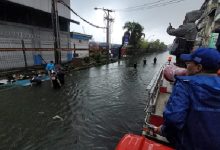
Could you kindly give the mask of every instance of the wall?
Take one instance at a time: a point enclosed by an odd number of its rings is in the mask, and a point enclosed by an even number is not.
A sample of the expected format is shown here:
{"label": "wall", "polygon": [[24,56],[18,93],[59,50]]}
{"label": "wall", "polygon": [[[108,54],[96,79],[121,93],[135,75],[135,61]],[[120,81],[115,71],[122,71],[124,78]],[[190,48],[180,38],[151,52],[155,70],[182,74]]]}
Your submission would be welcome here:
{"label": "wall", "polygon": [[[24,42],[24,45],[26,49],[25,51],[27,59],[27,62],[28,66],[39,65],[41,65],[36,62],[36,56],[41,55],[46,62],[48,62],[52,60],[54,60],[54,53],[53,46],[54,48],[53,34],[52,30],[48,29],[14,23],[0,21],[0,70],[4,70],[21,67],[25,67],[23,51],[22,50],[22,45],[21,41],[23,38]],[[66,62],[71,60],[69,56],[72,55],[73,50],[69,49],[70,47],[70,41],[69,32],[61,32],[61,48],[63,48],[61,52],[61,58],[62,62]]]}
{"label": "wall", "polygon": [[[53,31],[50,29],[43,28],[32,26],[25,25],[0,21],[0,48],[21,48],[21,40],[23,39],[25,42],[25,47],[28,48],[52,48],[54,47],[53,36]],[[67,48],[70,47],[70,41],[69,32],[60,32],[61,43],[61,47],[63,48]]]}
{"label": "wall", "polygon": [[[51,11],[51,1],[53,0],[9,0],[9,1],[20,4],[27,6],[50,13]],[[59,16],[60,16],[70,19],[70,10],[65,7],[61,4],[58,3],[58,8]],[[70,6],[70,0],[63,0],[64,2]]]}
{"label": "wall", "polygon": [[74,48],[74,43],[75,45],[76,53],[78,54],[78,58],[90,57],[89,56],[89,41],[87,40],[81,40],[75,39],[71,39],[71,48]]}

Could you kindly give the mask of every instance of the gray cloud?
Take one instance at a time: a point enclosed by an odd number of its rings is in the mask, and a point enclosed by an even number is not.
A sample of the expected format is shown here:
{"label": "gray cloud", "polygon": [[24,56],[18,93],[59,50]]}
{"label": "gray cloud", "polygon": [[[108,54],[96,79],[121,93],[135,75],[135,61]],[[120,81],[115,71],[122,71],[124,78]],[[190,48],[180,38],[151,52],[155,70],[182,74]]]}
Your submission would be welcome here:
{"label": "gray cloud", "polygon": [[[132,21],[139,22],[145,28],[144,32],[146,33],[146,37],[152,36],[150,40],[159,39],[167,44],[172,42],[173,38],[166,33],[166,29],[170,21],[174,27],[178,27],[183,22],[186,12],[193,10],[199,9],[204,1],[205,0],[182,0],[184,1],[174,4],[168,5],[163,7],[159,7],[150,9],[142,9],[134,11],[129,12],[121,11],[117,11],[111,14],[115,17],[115,23],[113,24],[112,43],[121,43],[121,39],[123,32],[122,27],[126,21]],[[140,0],[71,0],[71,6],[79,15],[93,23],[100,26],[104,26],[103,19],[104,13],[100,10],[95,11],[93,7],[104,7],[110,9],[122,9],[130,7],[139,6],[143,4],[150,3],[158,1],[159,0],[144,0],[146,1]],[[88,25],[72,14],[72,19],[80,21],[81,25],[79,26],[75,25],[71,25],[71,30],[74,30],[76,32],[83,32],[82,27],[83,26],[86,34],[92,34],[96,42],[97,41],[105,41],[105,32],[101,29],[97,29]],[[170,1],[168,0],[161,0],[164,1]]]}

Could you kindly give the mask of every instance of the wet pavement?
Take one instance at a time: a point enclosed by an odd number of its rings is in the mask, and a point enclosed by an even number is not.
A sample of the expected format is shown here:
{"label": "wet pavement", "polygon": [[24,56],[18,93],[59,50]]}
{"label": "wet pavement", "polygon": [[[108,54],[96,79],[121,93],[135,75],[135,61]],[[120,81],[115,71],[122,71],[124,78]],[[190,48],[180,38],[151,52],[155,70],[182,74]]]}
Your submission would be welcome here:
{"label": "wet pavement", "polygon": [[[5,150],[94,150],[113,150],[121,137],[126,133],[133,133],[140,134],[142,128],[144,117],[144,110],[146,103],[146,99],[147,95],[146,90],[147,85],[166,60],[168,53],[150,54],[145,56],[133,58],[111,64],[79,71],[75,71],[66,77],[66,84],[60,90],[55,90],[50,87],[50,82],[46,81],[39,87],[18,87],[6,90],[0,92],[0,149]],[[153,59],[156,55],[158,61],[156,65],[153,64]],[[147,64],[143,65],[143,58],[147,58]],[[137,63],[137,67],[135,70],[132,64]]]}

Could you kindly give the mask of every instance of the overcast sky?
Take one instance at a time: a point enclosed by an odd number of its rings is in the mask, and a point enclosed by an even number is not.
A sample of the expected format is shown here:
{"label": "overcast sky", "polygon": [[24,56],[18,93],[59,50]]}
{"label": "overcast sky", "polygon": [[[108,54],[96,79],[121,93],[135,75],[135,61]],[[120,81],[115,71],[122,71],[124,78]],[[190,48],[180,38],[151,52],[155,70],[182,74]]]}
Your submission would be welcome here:
{"label": "overcast sky", "polygon": [[[177,27],[182,24],[186,13],[192,10],[200,9],[201,5],[206,0],[71,0],[71,8],[79,14],[80,16],[94,24],[100,26],[105,26],[104,18],[104,12],[101,10],[94,10],[94,7],[98,7],[116,10],[115,12],[111,13],[112,17],[114,18],[114,22],[112,26],[111,43],[121,44],[121,40],[124,32],[125,32],[122,28],[125,22],[130,21],[138,22],[140,24],[144,27],[145,39],[152,40],[159,39],[165,43],[168,44],[172,43],[174,37],[170,36],[166,33],[166,29],[170,21],[173,27]],[[104,29],[95,28],[89,25],[83,21],[73,14],[71,14],[71,18],[80,22],[80,25],[71,24],[70,30],[76,32],[88,34],[93,36],[94,41],[105,42],[106,40],[106,33]],[[149,9],[149,3],[159,4],[168,2],[170,1],[180,1],[180,2],[164,6]],[[126,8],[144,5],[145,3],[145,7],[140,8],[133,11],[125,11],[124,9]]]}

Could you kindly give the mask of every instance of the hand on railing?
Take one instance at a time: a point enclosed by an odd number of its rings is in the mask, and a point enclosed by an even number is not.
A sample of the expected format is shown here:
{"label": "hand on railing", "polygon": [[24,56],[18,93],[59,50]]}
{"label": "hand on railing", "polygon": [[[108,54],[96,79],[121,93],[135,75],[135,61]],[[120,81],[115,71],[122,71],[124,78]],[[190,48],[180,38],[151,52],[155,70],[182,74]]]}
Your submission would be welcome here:
{"label": "hand on railing", "polygon": [[157,132],[156,134],[155,130],[157,127],[151,124],[145,123],[145,126],[144,124],[142,135],[146,135],[156,137],[156,136]]}
{"label": "hand on railing", "polygon": [[153,129],[155,134],[163,135],[162,134],[162,129],[161,131],[162,125],[158,126],[160,127],[156,127]]}

